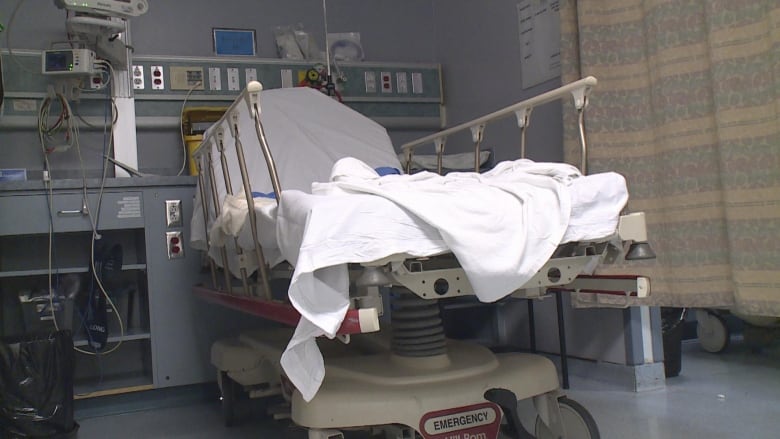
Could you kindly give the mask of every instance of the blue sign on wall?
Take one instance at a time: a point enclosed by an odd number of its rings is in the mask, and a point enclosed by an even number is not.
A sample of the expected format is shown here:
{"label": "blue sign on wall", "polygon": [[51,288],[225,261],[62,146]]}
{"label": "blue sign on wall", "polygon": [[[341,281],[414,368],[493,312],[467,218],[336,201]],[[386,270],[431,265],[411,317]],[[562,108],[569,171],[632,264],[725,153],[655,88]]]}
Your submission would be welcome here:
{"label": "blue sign on wall", "polygon": [[218,55],[227,55],[256,56],[255,34],[255,30],[231,29],[223,29],[213,28],[214,52]]}

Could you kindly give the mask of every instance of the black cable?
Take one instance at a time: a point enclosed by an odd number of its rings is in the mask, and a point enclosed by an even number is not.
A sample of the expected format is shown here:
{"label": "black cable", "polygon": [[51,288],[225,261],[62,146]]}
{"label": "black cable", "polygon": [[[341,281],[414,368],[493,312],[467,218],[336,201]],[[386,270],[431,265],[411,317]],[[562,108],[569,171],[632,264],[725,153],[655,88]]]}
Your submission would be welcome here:
{"label": "black cable", "polygon": [[0,109],[1,111],[4,103],[4,81],[3,70],[2,55],[0,55]]}

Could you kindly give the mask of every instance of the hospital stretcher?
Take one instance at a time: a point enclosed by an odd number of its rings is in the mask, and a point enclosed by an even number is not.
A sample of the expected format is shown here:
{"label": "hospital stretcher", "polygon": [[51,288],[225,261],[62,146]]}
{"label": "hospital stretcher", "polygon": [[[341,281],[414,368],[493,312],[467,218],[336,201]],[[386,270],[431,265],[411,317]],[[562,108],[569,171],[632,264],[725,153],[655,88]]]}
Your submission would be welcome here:
{"label": "hospital stretcher", "polygon": [[[402,146],[406,164],[412,164],[416,146],[434,143],[440,171],[447,136],[470,129],[475,146],[475,165],[478,171],[485,125],[514,114],[521,130],[521,156],[525,156],[525,134],[533,107],[571,96],[578,111],[582,157],[581,170],[561,164],[539,164],[524,160],[501,163],[488,173],[414,174],[395,173],[401,166],[384,128],[309,88],[262,91],[259,83],[251,82],[218,123],[208,130],[194,155],[200,171],[191,243],[208,255],[212,285],[195,287],[195,293],[204,299],[292,327],[250,332],[213,344],[212,353],[229,421],[237,385],[254,397],[282,394],[289,402],[292,421],[309,430],[309,438],[342,437],[342,431],[363,430],[395,438],[598,437],[597,427],[585,409],[562,394],[555,365],[541,354],[495,353],[475,343],[446,339],[437,301],[473,295],[488,303],[509,296],[530,299],[543,298],[551,287],[581,294],[649,295],[649,280],[636,276],[603,277],[591,275],[596,266],[630,257],[647,240],[643,213],[621,215],[628,195],[623,177],[613,173],[586,175],[587,149],[583,120],[587,97],[597,80],[590,77]],[[532,399],[538,415],[532,436],[519,421],[516,401]],[[519,207],[501,206],[518,217],[500,218],[495,205],[482,208],[468,194],[487,201],[504,200]],[[497,229],[514,222],[519,232]],[[509,240],[497,243],[483,239],[492,236]],[[454,217],[463,218],[468,237]],[[504,250],[516,260],[505,261]]]}

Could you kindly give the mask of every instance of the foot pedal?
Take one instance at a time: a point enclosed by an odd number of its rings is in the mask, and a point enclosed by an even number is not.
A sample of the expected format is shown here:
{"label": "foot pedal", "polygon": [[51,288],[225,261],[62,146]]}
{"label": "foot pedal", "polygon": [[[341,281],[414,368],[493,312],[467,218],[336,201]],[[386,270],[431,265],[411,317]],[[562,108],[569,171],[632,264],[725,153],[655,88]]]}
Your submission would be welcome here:
{"label": "foot pedal", "polygon": [[534,436],[529,433],[523,426],[519,418],[517,411],[518,401],[516,395],[512,392],[506,389],[490,389],[483,394],[485,399],[500,406],[507,421],[507,426],[510,431],[505,432],[512,437],[519,439],[534,439]]}

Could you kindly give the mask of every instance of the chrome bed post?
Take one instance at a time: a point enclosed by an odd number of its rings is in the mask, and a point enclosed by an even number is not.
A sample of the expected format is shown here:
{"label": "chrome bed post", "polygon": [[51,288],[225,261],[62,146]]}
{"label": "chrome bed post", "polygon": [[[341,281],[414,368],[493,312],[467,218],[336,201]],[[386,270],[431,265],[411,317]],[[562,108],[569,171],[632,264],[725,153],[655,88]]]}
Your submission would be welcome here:
{"label": "chrome bed post", "polygon": [[584,119],[585,110],[588,103],[588,95],[592,88],[589,84],[581,88],[578,88],[572,91],[572,95],[574,100],[574,104],[578,114],[578,124],[579,138],[581,149],[581,163],[580,170],[583,175],[588,175],[588,152],[586,138]]}
{"label": "chrome bed post", "polygon": [[529,107],[530,108],[523,108],[515,112],[517,120],[517,122],[521,132],[520,135],[520,158],[525,160],[526,156],[526,137],[527,129],[529,125],[530,121],[530,115],[533,108]]}
{"label": "chrome bed post", "polygon": [[480,167],[480,154],[481,144],[483,139],[485,124],[479,124],[481,125],[474,126],[470,128],[473,140],[475,144],[475,159],[474,172],[479,173]]}
{"label": "chrome bed post", "polygon": [[236,152],[244,190],[248,208],[248,216],[250,221],[253,243],[257,258],[257,264],[260,275],[264,298],[270,301],[271,297],[267,263],[258,238],[256,213],[254,209],[254,201],[242,144],[240,140],[240,134],[238,124],[238,114],[232,113],[230,117]]}
{"label": "chrome bed post", "polygon": [[[210,148],[207,148],[206,156],[208,163],[209,179],[211,192],[212,202],[215,218],[219,217],[221,209],[219,202],[219,198],[216,183],[216,178],[214,170],[213,156]],[[226,288],[227,292],[232,294],[232,286],[226,249],[223,245],[220,249],[220,257],[222,261],[223,273],[225,278]]]}
{"label": "chrome bed post", "polygon": [[[437,138],[434,143],[435,143],[436,152],[437,156],[437,173],[442,176],[443,170],[443,156],[445,143],[446,139],[444,138]],[[409,173],[409,171],[406,172]]]}
{"label": "chrome bed post", "polygon": [[[233,195],[233,191],[227,159],[224,148],[224,132],[222,127],[219,127],[217,131],[217,145],[220,155],[220,161],[222,169],[223,177],[227,194]],[[240,270],[244,292],[244,295],[252,295],[249,285],[247,271],[244,262],[240,262]],[[243,257],[244,253],[242,247],[238,244],[238,239],[234,237],[234,241],[237,255],[239,256],[239,261],[244,261]]]}
{"label": "chrome bed post", "polygon": [[[204,160],[206,160],[206,156],[202,156],[197,159],[196,163],[198,170],[198,178],[199,182],[198,186],[200,197],[204,204],[202,210],[204,222],[204,231],[207,237],[208,235],[208,213],[206,199],[207,201],[205,186],[206,185]],[[208,259],[213,289],[218,289],[216,270],[214,261],[209,256]],[[209,254],[210,246],[207,238],[206,243],[206,254]]]}
{"label": "chrome bed post", "polygon": [[498,120],[512,114],[516,115],[521,131],[521,158],[525,158],[525,133],[531,111],[534,107],[560,99],[570,93],[574,96],[574,102],[579,114],[580,141],[582,148],[582,157],[580,168],[583,175],[587,175],[587,145],[585,139],[584,116],[584,110],[587,105],[587,97],[591,90],[597,83],[597,78],[590,76],[541,94],[518,103],[458,125],[404,144],[401,148],[407,158],[407,173],[411,166],[411,158],[416,147],[434,142],[435,146],[440,139],[445,139],[451,134],[470,129],[475,143],[477,165],[474,170],[478,171],[479,151],[482,133],[486,123]]}
{"label": "chrome bed post", "polygon": [[255,124],[256,133],[261,145],[262,152],[267,165],[269,174],[277,203],[280,201],[282,190],[276,167],[265,133],[260,117],[261,113],[258,102],[258,94],[262,89],[262,85],[258,82],[254,81],[247,85],[247,94],[246,98]]}

